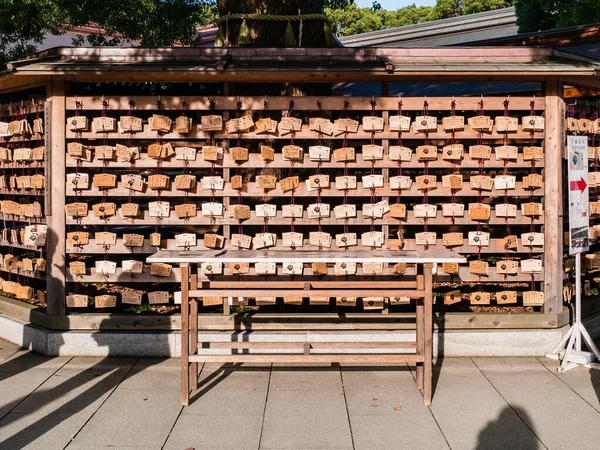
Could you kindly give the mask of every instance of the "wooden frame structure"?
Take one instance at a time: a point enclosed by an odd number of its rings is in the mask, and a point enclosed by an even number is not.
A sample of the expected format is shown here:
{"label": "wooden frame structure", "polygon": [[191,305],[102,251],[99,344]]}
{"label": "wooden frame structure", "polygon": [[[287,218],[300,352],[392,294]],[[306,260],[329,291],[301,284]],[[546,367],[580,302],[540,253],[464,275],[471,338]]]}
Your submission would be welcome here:
{"label": "wooden frame structure", "polygon": [[[537,231],[544,230],[544,248],[533,249],[534,257],[543,259],[543,272],[535,276],[535,283],[542,283],[545,299],[541,314],[532,314],[529,323],[544,327],[561,325],[558,317],[563,313],[562,271],[562,181],[561,168],[564,103],[561,97],[563,83],[594,85],[597,67],[593,62],[549,49],[509,48],[465,49],[236,49],[53,49],[9,65],[10,72],[0,77],[0,94],[47,85],[47,150],[51,168],[47,179],[49,206],[45,220],[52,232],[48,244],[48,301],[48,315],[63,316],[68,285],[79,281],[110,283],[122,281],[121,272],[107,277],[89,270],[84,276],[72,276],[67,268],[70,254],[83,253],[94,260],[105,251],[92,241],[83,249],[67,245],[67,232],[77,226],[101,226],[105,223],[89,217],[78,220],[65,218],[64,208],[75,192],[63,181],[77,168],[78,163],[67,155],[67,143],[79,139],[93,146],[95,141],[122,142],[125,137],[117,132],[100,135],[84,132],[78,136],[65,128],[66,118],[75,111],[77,101],[91,119],[102,113],[102,96],[72,95],[73,83],[110,81],[119,82],[223,83],[219,96],[160,96],[160,110],[174,117],[185,98],[188,113],[198,117],[211,109],[222,112],[224,119],[238,115],[238,99],[243,110],[261,114],[267,103],[269,111],[286,111],[293,99],[294,109],[315,116],[319,104],[336,118],[346,109],[352,114],[370,115],[372,99],[376,101],[376,114],[386,119],[398,108],[398,98],[388,96],[390,83],[397,81],[527,81],[543,83],[543,95],[536,97],[535,110],[546,119],[545,131],[531,134],[520,129],[509,137],[520,147],[532,140],[544,146],[544,160],[536,162],[536,170],[544,175],[544,185],[533,195],[544,203],[544,214],[533,221]],[[366,82],[381,84],[382,97],[342,98],[235,96],[237,83],[279,83],[289,81],[303,83]],[[225,148],[234,146],[238,138],[253,145],[264,138],[254,133],[216,133],[210,136],[198,128],[184,137],[175,133],[161,135],[165,141],[201,144],[211,136]],[[145,117],[157,112],[157,96],[138,96],[131,99],[135,105],[134,113]],[[240,169],[264,163],[252,150],[248,163],[236,164],[226,158],[219,169],[227,180]],[[129,97],[105,95],[109,115],[120,116],[129,108]],[[475,115],[479,97],[457,97],[455,108],[468,116]],[[517,112],[519,117],[528,113],[531,97],[510,97],[510,113]],[[504,97],[484,97],[485,112],[493,116],[502,114]],[[452,98],[428,98],[429,110],[449,114]],[[156,221],[148,219],[124,220],[116,217],[109,226],[152,226]],[[417,115],[423,108],[423,98],[402,98],[404,110]],[[397,140],[397,133],[386,129],[375,136],[386,151]],[[144,146],[157,138],[146,124],[143,130],[130,137]],[[497,234],[488,247],[480,250],[485,255],[502,254],[504,250]],[[396,163],[385,159],[376,165],[387,180],[396,169]],[[104,164],[94,160],[78,164],[80,169],[93,174],[103,170]],[[478,134],[468,126],[454,135],[457,140],[475,141]],[[136,171],[156,168],[156,161],[143,156],[135,162]],[[390,238],[398,222],[384,218],[376,223]],[[517,160],[507,162],[507,170],[517,172],[529,167],[520,154]],[[407,132],[402,136],[413,148],[423,141],[422,134]],[[429,136],[441,145],[449,141],[449,134],[440,128]],[[480,164],[466,156],[460,165],[462,171],[476,170]],[[453,166],[439,159],[428,166],[441,174]],[[482,280],[461,267],[459,277],[465,282],[475,283]],[[457,196],[466,200],[475,196],[477,192],[466,183]],[[368,131],[361,130],[350,138],[360,145],[372,137]],[[500,144],[503,135],[494,130],[483,138],[492,145]],[[129,168],[129,163],[111,161],[105,169],[117,172]],[[113,253],[133,253],[120,239],[110,248]],[[442,200],[450,196],[449,189],[440,186],[429,195]],[[402,168],[416,173],[423,169],[423,163],[413,159]],[[92,187],[82,197],[91,203],[103,194]],[[319,136],[315,131],[303,131],[295,138],[316,141]],[[129,193],[118,186],[109,194],[123,202]],[[492,155],[485,168],[498,171],[504,165]],[[479,250],[470,244],[456,248],[461,254],[474,255]],[[448,227],[448,221],[439,217],[428,222],[433,227]],[[161,166],[166,171],[183,167],[175,161],[165,161]],[[392,199],[396,193],[387,187],[377,193],[382,198]],[[198,159],[191,167],[198,170],[210,169],[210,164]],[[182,274],[175,269],[165,281],[179,283]],[[278,156],[271,167],[285,169],[290,165]],[[348,163],[348,168],[358,171],[364,163],[359,154],[356,162]],[[477,223],[465,217],[455,224],[473,228]],[[157,194],[147,191],[135,197],[145,202]],[[156,281],[155,277],[144,274],[136,277],[136,282]],[[164,218],[161,226],[181,226],[181,222]],[[226,231],[238,223],[228,218],[221,223]],[[312,171],[318,165],[304,157],[303,166]],[[417,249],[412,237],[407,237],[404,249]],[[423,224],[410,215],[407,225],[417,228]],[[509,281],[520,283],[529,281],[530,277],[517,275]],[[233,198],[238,194],[227,188],[221,195],[225,199]],[[149,254],[156,249],[145,242],[140,254]],[[260,193],[251,182],[245,198]],[[175,190],[166,190],[161,194],[170,199],[178,198]],[[199,218],[194,225],[210,226],[212,221]],[[335,169],[335,163],[321,163],[322,170]],[[262,221],[252,216],[248,226],[259,226]],[[487,280],[497,282],[504,279],[492,272]],[[515,227],[530,223],[517,215]],[[418,190],[413,187],[406,197],[418,198]],[[504,222],[492,217],[490,225],[503,226]],[[517,182],[516,195],[528,194]],[[289,223],[278,216],[272,226]],[[301,219],[297,226],[310,226],[311,221]],[[357,199],[368,193],[364,189],[355,192]],[[520,244],[514,253],[526,253],[526,249]],[[272,194],[285,198],[288,194],[275,190]],[[165,248],[174,248],[174,241],[168,241]],[[389,238],[392,249],[397,242]],[[206,196],[198,192],[190,197]],[[336,194],[323,193],[324,198]],[[332,139],[339,143],[342,136]]]}

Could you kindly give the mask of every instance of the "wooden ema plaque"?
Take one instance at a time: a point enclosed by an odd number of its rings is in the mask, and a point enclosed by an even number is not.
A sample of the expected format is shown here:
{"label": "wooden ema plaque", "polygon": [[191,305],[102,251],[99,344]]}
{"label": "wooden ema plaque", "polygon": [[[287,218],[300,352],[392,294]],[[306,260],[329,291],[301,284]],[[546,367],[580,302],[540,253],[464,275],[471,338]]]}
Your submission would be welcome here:
{"label": "wooden ema plaque", "polygon": [[254,239],[250,236],[242,234],[232,234],[231,237],[230,241],[232,246],[235,247],[242,249],[250,249],[251,246]]}
{"label": "wooden ema plaque", "polygon": [[367,132],[384,131],[384,120],[382,117],[374,116],[364,116],[362,119],[363,130]]}
{"label": "wooden ema plaque", "polygon": [[159,233],[152,233],[150,236],[150,245],[153,246],[157,247],[161,245],[161,234]]}
{"label": "wooden ema plaque", "polygon": [[368,161],[383,160],[383,147],[380,145],[367,144],[362,146],[362,152],[364,161]]}
{"label": "wooden ema plaque", "polygon": [[150,275],[154,276],[163,277],[170,277],[171,275],[172,270],[172,266],[168,264],[160,263],[152,263],[150,266]]}
{"label": "wooden ema plaque", "polygon": [[231,147],[230,151],[232,158],[235,162],[243,162],[248,161],[249,157],[249,153],[247,148],[243,147]]}
{"label": "wooden ema plaque", "polygon": [[255,128],[255,134],[269,133],[273,134],[277,133],[277,128],[278,122],[270,118],[261,118],[254,124]]}
{"label": "wooden ema plaque", "polygon": [[355,147],[343,147],[334,150],[333,153],[334,160],[337,162],[345,162],[354,161],[356,157],[355,151]]}
{"label": "wooden ema plaque", "polygon": [[525,233],[521,234],[521,239],[522,245],[530,247],[540,247],[544,246],[544,233],[528,232],[530,233]]}
{"label": "wooden ema plaque", "polygon": [[176,118],[175,123],[175,131],[180,134],[186,134],[190,132],[192,127],[192,122],[193,122],[192,118],[191,118],[184,116],[180,116]]}
{"label": "wooden ema plaque", "polygon": [[517,303],[517,292],[515,291],[499,291],[501,292],[497,292],[495,296],[496,302],[499,305],[509,304],[513,304]]}
{"label": "wooden ema plaque", "polygon": [[545,302],[544,292],[536,291],[524,291],[523,294],[523,306],[543,306]]}
{"label": "wooden ema plaque", "polygon": [[319,145],[315,146],[309,146],[309,159],[312,161],[316,161],[321,162],[326,161],[330,161],[330,157],[331,151],[330,147]]}
{"label": "wooden ema plaque", "polygon": [[196,179],[195,175],[177,175],[174,180],[175,188],[178,190],[188,191],[196,189]]}
{"label": "wooden ema plaque", "polygon": [[543,147],[530,146],[528,147],[524,147],[523,150],[523,157],[524,161],[541,161],[543,158]]}
{"label": "wooden ema plaque", "polygon": [[462,189],[463,181],[463,176],[459,174],[452,174],[450,175],[446,175],[442,176],[442,187],[447,188],[454,190],[458,190]]}
{"label": "wooden ema plaque", "polygon": [[109,189],[116,188],[117,182],[117,177],[113,174],[102,173],[100,174],[95,174],[93,177],[93,186],[98,189]]}
{"label": "wooden ema plaque", "polygon": [[94,300],[95,300],[94,305],[97,308],[112,308],[116,307],[116,305],[117,297],[113,295],[102,295],[100,296],[96,296]]}
{"label": "wooden ema plaque", "polygon": [[329,136],[333,135],[334,129],[333,123],[327,118],[314,117],[309,119],[309,130],[314,131]]}
{"label": "wooden ema plaque", "polygon": [[489,160],[491,156],[491,147],[486,145],[473,145],[469,147],[469,155],[471,159]]}
{"label": "wooden ema plaque", "polygon": [[113,217],[116,213],[116,203],[100,203],[98,204],[92,205],[92,208],[96,217],[104,218]]}
{"label": "wooden ema plaque", "polygon": [[[411,118],[407,116],[395,115],[389,117],[389,125],[390,131],[397,131],[406,132],[410,131],[411,122]],[[437,130],[437,125],[436,128]]]}
{"label": "wooden ema plaque", "polygon": [[126,291],[128,292],[122,292],[121,295],[121,303],[125,304],[140,305],[141,305],[142,301],[142,293],[138,292]]}
{"label": "wooden ema plaque", "polygon": [[251,216],[251,211],[249,206],[243,205],[234,205],[233,208],[233,214],[235,219],[238,220],[245,220],[250,218]]}
{"label": "wooden ema plaque", "polygon": [[86,267],[84,262],[78,261],[71,261],[69,264],[69,269],[71,274],[74,275],[85,275],[86,273]]}
{"label": "wooden ema plaque", "polygon": [[417,189],[422,191],[427,190],[433,190],[437,188],[437,175],[421,175],[416,177]]}
{"label": "wooden ema plaque", "polygon": [[66,306],[69,308],[86,308],[88,305],[88,296],[86,295],[75,294],[71,294],[66,296]]}
{"label": "wooden ema plaque", "polygon": [[486,204],[478,203],[469,204],[469,213],[471,220],[486,221],[490,219],[491,211],[491,206]]}
{"label": "wooden ema plaque", "polygon": [[514,117],[506,116],[497,116],[495,119],[496,128],[497,132],[501,133],[510,132],[518,132],[518,118]]}
{"label": "wooden ema plaque", "polygon": [[403,175],[398,176],[394,176],[389,178],[390,189],[395,190],[407,190],[411,188],[412,184],[412,180],[409,176]]}
{"label": "wooden ema plaque", "polygon": [[527,203],[522,203],[521,205],[521,209],[523,216],[530,217],[537,217],[542,215],[542,204],[540,203],[533,202],[529,202]]}
{"label": "wooden ema plaque", "polygon": [[218,115],[206,115],[201,117],[201,126],[203,131],[221,131],[223,128],[223,121],[222,116]]}
{"label": "wooden ema plaque", "polygon": [[302,128],[302,119],[294,117],[282,117],[279,123],[278,128],[281,134],[284,135],[289,133],[292,131],[296,132],[300,132]]}
{"label": "wooden ema plaque", "polygon": [[359,126],[359,121],[347,118],[341,118],[334,121],[334,128],[338,135],[345,133],[357,133]]}
{"label": "wooden ema plaque", "polygon": [[478,231],[470,231],[468,234],[468,241],[470,246],[489,247],[490,234],[488,232]]}
{"label": "wooden ema plaque", "polygon": [[294,190],[299,188],[300,184],[299,177],[297,176],[293,176],[282,179],[280,182],[281,188],[283,192],[286,192]]}
{"label": "wooden ema plaque", "polygon": [[514,249],[518,248],[518,240],[516,235],[510,235],[503,238],[503,245],[505,249]]}
{"label": "wooden ema plaque", "polygon": [[264,175],[260,175],[256,176],[256,182],[258,187],[262,189],[275,189],[276,187],[277,180],[276,176]]}
{"label": "wooden ema plaque", "polygon": [[495,155],[498,160],[517,160],[518,152],[518,147],[514,146],[504,145],[506,146],[498,146],[494,148]]}
{"label": "wooden ema plaque", "polygon": [[125,273],[135,274],[139,274],[143,273],[143,263],[142,261],[132,260],[123,260],[122,263],[122,272]]}
{"label": "wooden ema plaque", "polygon": [[167,133],[171,131],[172,121],[169,117],[162,115],[157,114],[153,114],[149,119],[149,123],[152,131],[157,131]]}
{"label": "wooden ema plaque", "polygon": [[143,131],[143,122],[142,118],[131,116],[121,116],[119,123],[120,131],[124,133],[127,132],[131,133]]}
{"label": "wooden ema plaque", "polygon": [[486,292],[473,292],[475,293],[471,293],[469,297],[471,306],[472,305],[489,305],[491,300],[491,294]]}
{"label": "wooden ema plaque", "polygon": [[523,131],[544,131],[545,122],[544,117],[538,116],[523,116],[522,119],[522,127]]}
{"label": "wooden ema plaque", "polygon": [[517,205],[510,204],[506,204],[502,203],[504,204],[499,204],[495,205],[495,209],[496,217],[501,218],[515,218],[517,214]]}
{"label": "wooden ema plaque", "polygon": [[419,133],[429,131],[437,131],[437,118],[430,116],[417,116],[413,124],[413,128],[415,132]]}
{"label": "wooden ema plaque", "polygon": [[496,269],[498,274],[511,275],[516,275],[518,272],[518,261],[510,260],[502,260],[497,262],[496,263]]}
{"label": "wooden ema plaque", "polygon": [[462,302],[462,296],[460,291],[458,290],[451,290],[453,291],[446,292],[444,295],[444,304],[447,305],[451,305]]}
{"label": "wooden ema plaque", "polygon": [[362,300],[364,310],[372,310],[383,309],[384,303],[384,297],[364,297]]}
{"label": "wooden ema plaque", "polygon": [[202,147],[202,154],[204,161],[211,162],[217,162],[222,153],[222,149],[219,148],[215,146],[206,146]]}
{"label": "wooden ema plaque", "polygon": [[265,145],[261,145],[260,148],[260,155],[263,160],[268,162],[276,160],[275,159],[275,150],[270,146]]}
{"label": "wooden ema plaque", "polygon": [[79,232],[71,232],[67,233],[67,243],[72,246],[81,246],[89,244],[89,233],[85,232],[77,231]]}
{"label": "wooden ema plaque", "polygon": [[482,276],[488,276],[489,274],[489,265],[487,262],[478,260],[474,260],[469,262],[469,272],[472,274]]}
{"label": "wooden ema plaque", "polygon": [[248,262],[231,262],[233,263],[229,263],[229,273],[235,275],[240,275],[249,274],[250,272],[250,266]]}
{"label": "wooden ema plaque", "polygon": [[525,274],[532,274],[541,273],[542,269],[542,261],[537,259],[525,259],[520,261],[521,268],[521,272]]}
{"label": "wooden ema plaque", "polygon": [[[539,189],[543,187],[543,179],[542,175],[538,174],[530,174],[523,177],[523,189]],[[592,186],[591,182],[589,186]]]}
{"label": "wooden ema plaque", "polygon": [[117,236],[116,233],[106,232],[97,232],[94,234],[94,238],[97,245],[106,246],[111,246],[116,245],[117,240]]}
{"label": "wooden ema plaque", "polygon": [[127,247],[142,247],[143,245],[144,240],[144,236],[139,234],[133,234],[129,233],[131,234],[124,234],[123,237],[123,245]]}
{"label": "wooden ema plaque", "polygon": [[[175,212],[176,216],[180,219],[185,219],[192,218],[197,216],[197,204],[182,204],[175,206]],[[204,210],[204,203],[203,205],[202,204]]]}
{"label": "wooden ema plaque", "polygon": [[443,241],[443,245],[447,247],[462,246],[463,244],[463,234],[458,232],[453,232],[449,233],[445,233],[442,235]]}
{"label": "wooden ema plaque", "polygon": [[148,184],[151,189],[157,190],[161,190],[168,189],[170,184],[170,179],[167,175],[159,174],[153,174],[148,177]]}
{"label": "wooden ema plaque", "polygon": [[463,144],[450,144],[452,145],[447,145],[443,147],[442,152],[442,159],[450,161],[460,161],[463,156],[464,148]]}
{"label": "wooden ema plaque", "polygon": [[243,188],[243,180],[241,175],[236,175],[231,177],[231,188],[235,190],[239,190]]}
{"label": "wooden ema plaque", "polygon": [[484,132],[492,132],[493,128],[493,122],[490,116],[479,115],[477,116],[473,116],[468,119],[468,123],[473,130]]}
{"label": "wooden ema plaque", "polygon": [[73,132],[80,131],[86,131],[89,125],[87,117],[83,116],[75,116],[67,118],[67,126],[68,130]]}
{"label": "wooden ema plaque", "polygon": [[442,127],[444,131],[448,131],[463,130],[465,125],[464,116],[447,116],[442,119]]}
{"label": "wooden ema plaque", "polygon": [[40,162],[45,160],[44,159],[45,148],[44,146],[40,146],[31,149],[31,160]]}
{"label": "wooden ema plaque", "polygon": [[[282,151],[284,160],[297,161],[303,161],[303,151],[302,147],[295,145],[287,145],[282,147]],[[273,160],[274,158],[274,152],[273,154]]]}
{"label": "wooden ema plaque", "polygon": [[97,117],[92,119],[92,128],[95,133],[102,133],[113,132],[117,131],[117,124],[115,118],[107,117]]}
{"label": "wooden ema plaque", "polygon": [[433,161],[437,160],[438,155],[437,154],[437,147],[432,145],[423,145],[416,148],[416,155],[418,161]]}
{"label": "wooden ema plaque", "polygon": [[302,262],[286,262],[288,263],[283,263],[282,268],[282,272],[285,274],[294,276],[295,275],[302,275],[304,267]]}
{"label": "wooden ema plaque", "polygon": [[458,274],[459,272],[459,268],[458,263],[443,263],[442,266],[442,271],[447,274],[451,275]]}
{"label": "wooden ema plaque", "polygon": [[302,233],[294,232],[286,232],[282,234],[282,244],[284,248],[299,248],[303,247],[304,241],[304,237]]}
{"label": "wooden ema plaque", "polygon": [[165,291],[155,291],[153,292],[149,292],[148,295],[148,300],[149,304],[168,304],[169,302],[169,292]]}
{"label": "wooden ema plaque", "polygon": [[356,307],[357,297],[348,297],[344,296],[342,297],[336,297],[336,306],[340,307]]}
{"label": "wooden ema plaque", "polygon": [[424,246],[435,245],[437,240],[437,236],[436,232],[422,232],[418,233],[415,233],[415,241],[416,245],[422,245]]}
{"label": "wooden ema plaque", "polygon": [[104,161],[110,161],[114,159],[115,152],[115,148],[111,146],[103,145],[101,146],[96,146],[94,149],[96,157],[96,159]]}
{"label": "wooden ema plaque", "polygon": [[339,248],[346,248],[356,246],[358,245],[357,237],[357,233],[342,233],[335,236],[336,240],[336,246]]}
{"label": "wooden ema plaque", "polygon": [[400,219],[406,219],[406,205],[404,204],[397,203],[395,204],[390,205],[390,216],[391,218]]}
{"label": "wooden ema plaque", "polygon": [[389,146],[389,159],[393,161],[410,162],[412,158],[412,149],[402,146]]}
{"label": "wooden ema plaque", "polygon": [[512,175],[497,175],[493,180],[494,189],[499,190],[510,190],[515,189],[516,185],[516,176]]}
{"label": "wooden ema plaque", "polygon": [[117,263],[112,261],[103,260],[101,261],[95,261],[95,271],[103,276],[107,277],[107,276],[116,274]]}
{"label": "wooden ema plaque", "polygon": [[76,173],[72,174],[67,174],[67,184],[75,190],[84,190],[89,189],[89,174],[85,173]]}
{"label": "wooden ema plaque", "polygon": [[[292,204],[288,205],[282,205],[282,217],[287,218],[302,218],[303,214],[303,205],[297,204]],[[355,205],[351,205],[354,206],[355,208]],[[337,208],[340,206],[336,207]]]}
{"label": "wooden ema plaque", "polygon": [[414,218],[435,218],[437,215],[437,205],[433,204],[418,204],[413,207]]}

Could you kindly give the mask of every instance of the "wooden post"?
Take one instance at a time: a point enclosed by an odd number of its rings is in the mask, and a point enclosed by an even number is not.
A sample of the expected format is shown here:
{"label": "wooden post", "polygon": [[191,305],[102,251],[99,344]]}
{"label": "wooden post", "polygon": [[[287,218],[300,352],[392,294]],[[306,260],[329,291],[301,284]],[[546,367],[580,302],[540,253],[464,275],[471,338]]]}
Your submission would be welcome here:
{"label": "wooden post", "polygon": [[424,353],[424,361],[423,388],[424,404],[427,406],[431,405],[432,393],[432,361],[433,353],[433,318],[432,305],[433,301],[432,282],[432,273],[433,263],[424,263],[425,292],[424,303],[424,315],[423,319],[424,325],[423,339]]}
{"label": "wooden post", "polygon": [[184,406],[189,405],[189,385],[190,387],[189,366],[190,333],[189,326],[189,265],[185,263],[180,264],[181,274],[181,357],[181,401]]}
{"label": "wooden post", "polygon": [[[190,321],[191,335],[189,351],[191,355],[195,355],[198,350],[198,297],[193,297],[190,301]],[[190,389],[195,391],[198,387],[198,362],[192,362],[189,366],[189,374],[191,379],[190,384]],[[193,289],[197,289],[197,274],[192,274],[190,278],[190,283]]]}
{"label": "wooden post", "polygon": [[48,228],[47,239],[47,314],[55,316],[64,316],[66,312],[66,294],[65,283],[66,275],[65,271],[66,261],[65,198],[66,177],[65,173],[66,161],[65,126],[66,122],[65,111],[65,82],[61,80],[53,80],[47,87],[47,99],[50,103],[50,118],[46,118],[46,130],[50,133],[49,148],[47,148],[48,160],[45,168],[46,172],[46,189],[50,191],[45,200],[51,204],[46,206],[46,219]]}
{"label": "wooden post", "polygon": [[563,219],[562,182],[563,128],[564,106],[562,82],[555,80],[545,82],[545,169],[544,191],[545,198],[544,213],[545,217],[544,228],[545,251],[544,256],[544,287],[545,299],[544,312],[556,314],[562,312],[563,296]]}

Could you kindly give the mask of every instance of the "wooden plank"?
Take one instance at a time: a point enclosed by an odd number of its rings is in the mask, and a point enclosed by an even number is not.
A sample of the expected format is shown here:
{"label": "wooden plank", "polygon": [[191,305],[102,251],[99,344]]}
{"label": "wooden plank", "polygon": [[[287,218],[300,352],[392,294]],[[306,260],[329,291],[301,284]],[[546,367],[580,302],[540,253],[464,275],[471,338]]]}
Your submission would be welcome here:
{"label": "wooden plank", "polygon": [[380,354],[376,355],[368,354],[361,354],[357,355],[347,354],[312,354],[308,355],[292,354],[258,354],[254,355],[244,354],[241,355],[235,354],[233,355],[194,355],[189,357],[190,361],[197,362],[214,362],[225,363],[229,362],[238,363],[366,363],[415,363],[423,358],[419,356],[410,354],[405,355],[395,354]]}
{"label": "wooden plank", "polygon": [[[189,391],[190,387],[189,366],[190,361],[189,352],[190,344],[189,311],[189,265],[185,264],[181,264],[180,269],[182,273],[181,294],[182,299],[181,314],[181,403],[186,406],[189,404]],[[193,340],[197,341],[197,335],[195,335]]]}
{"label": "wooden plank", "polygon": [[424,359],[423,368],[423,390],[424,404],[427,406],[431,405],[432,389],[432,369],[433,347],[433,313],[432,309],[433,299],[432,276],[432,264],[423,264],[424,271],[425,291],[423,318],[424,325],[423,332]]}
{"label": "wooden plank", "polygon": [[[338,281],[310,281],[310,277],[303,276],[301,281],[241,281],[235,283],[236,288],[241,289],[276,289],[281,288],[298,289],[302,289],[307,282],[315,289],[334,288],[341,285],[347,289],[356,289],[372,287],[375,288],[402,289],[419,289],[416,281],[391,281],[387,280],[377,281],[354,281],[354,277],[338,277]],[[209,285],[211,289],[224,289],[233,285],[231,281],[211,281]]]}
{"label": "wooden plank", "polygon": [[390,349],[412,349],[416,347],[416,342],[211,342],[200,341],[200,345],[201,349],[271,349],[275,350],[288,349],[292,349],[303,350],[306,344],[313,349],[375,349],[379,348]]}
{"label": "wooden plank", "polygon": [[47,87],[47,97],[46,101],[50,101],[50,109],[51,119],[45,121],[46,134],[49,133],[50,145],[48,149],[51,163],[47,168],[47,184],[51,201],[51,209],[46,208],[46,219],[48,227],[46,244],[47,258],[47,311],[49,315],[62,316],[66,313],[65,296],[66,298],[65,281],[66,253],[65,249],[66,243],[65,210],[65,157],[66,153],[65,132],[66,117],[65,112],[65,82],[60,80],[54,80]]}
{"label": "wooden plank", "polygon": [[564,113],[563,88],[562,83],[555,81],[548,81],[545,85],[546,90],[545,157],[545,201],[544,208],[546,216],[544,230],[545,249],[544,262],[546,273],[543,289],[545,296],[544,312],[549,313],[557,313],[562,310],[563,298],[563,219],[560,213],[563,209],[562,198],[563,173],[562,168],[562,151],[564,142],[563,121]]}
{"label": "wooden plank", "polygon": [[298,289],[234,289],[214,289],[190,290],[190,297],[197,297],[211,296],[220,297],[240,297],[251,298],[263,296],[283,297],[288,296],[300,296],[304,297],[319,296],[326,296],[331,297],[352,295],[358,297],[367,297],[371,296],[388,297],[420,297],[424,295],[422,291],[410,290],[388,289],[382,289],[378,288],[372,289],[355,289],[350,292],[346,289],[341,288],[335,289],[312,289],[308,290]]}
{"label": "wooden plank", "polygon": [[[263,110],[265,100],[270,110],[288,110],[290,100],[294,101],[294,110],[318,110],[317,101],[327,101],[327,109],[333,111],[343,110],[346,102],[350,111],[370,111],[371,96],[344,97],[320,96],[293,97],[267,96],[242,96],[238,98],[242,103],[242,110]],[[477,109],[479,97],[427,97],[431,110],[440,111],[449,111],[454,98],[457,110],[468,110],[472,111]],[[237,110],[237,96],[212,96],[217,111],[228,110],[233,111]],[[135,110],[156,110],[156,96],[131,96]],[[184,96],[190,110],[208,111],[210,108],[208,96]],[[110,111],[125,111],[129,109],[129,99],[125,96],[105,96]],[[78,96],[77,101],[82,102],[83,111],[91,110],[102,111],[102,102],[100,98],[89,96]],[[183,97],[177,96],[161,96],[161,108],[165,110],[180,111]],[[377,110],[397,110],[398,97],[377,96]],[[423,107],[423,97],[402,97],[404,111],[421,111]],[[503,103],[507,97],[499,96],[485,97],[486,111],[503,111]],[[511,97],[510,102],[511,111],[529,111],[530,97]],[[67,110],[75,110],[75,97],[67,97]]]}
{"label": "wooden plank", "polygon": [[42,280],[47,280],[47,277],[45,273],[37,272],[30,272],[18,270],[6,270],[3,266],[1,267],[0,268],[0,272],[5,273],[7,273],[28,278]]}

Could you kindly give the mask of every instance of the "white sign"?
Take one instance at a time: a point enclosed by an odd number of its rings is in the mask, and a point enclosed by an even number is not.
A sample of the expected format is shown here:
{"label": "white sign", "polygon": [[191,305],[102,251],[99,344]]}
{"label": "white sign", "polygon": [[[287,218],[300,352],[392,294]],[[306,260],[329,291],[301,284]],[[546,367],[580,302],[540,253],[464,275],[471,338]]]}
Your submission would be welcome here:
{"label": "white sign", "polygon": [[589,201],[588,178],[588,153],[587,136],[570,136],[567,137],[568,157],[568,178],[569,200],[569,254],[583,253],[589,250]]}

